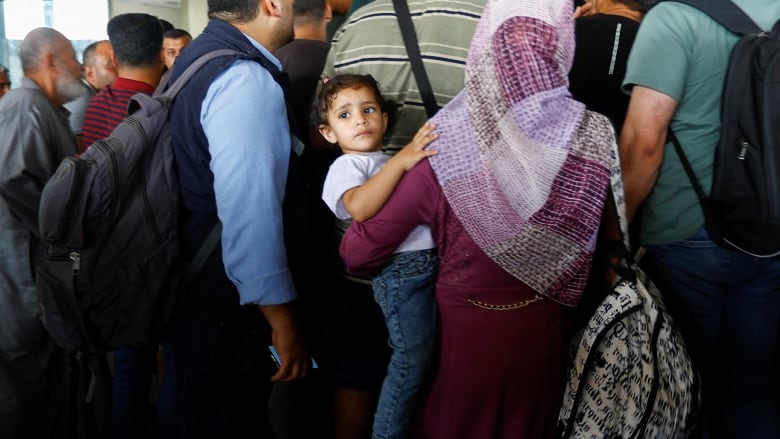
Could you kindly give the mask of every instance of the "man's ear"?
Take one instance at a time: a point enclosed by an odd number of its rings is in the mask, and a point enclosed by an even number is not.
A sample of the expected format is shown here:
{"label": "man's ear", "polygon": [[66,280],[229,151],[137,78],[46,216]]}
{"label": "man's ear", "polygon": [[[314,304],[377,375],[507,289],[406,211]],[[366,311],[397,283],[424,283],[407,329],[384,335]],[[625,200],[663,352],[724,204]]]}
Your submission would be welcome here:
{"label": "man's ear", "polygon": [[261,11],[267,16],[280,17],[282,13],[282,8],[281,4],[280,4],[282,0],[260,0],[260,5]]}
{"label": "man's ear", "polygon": [[55,72],[59,72],[59,67],[57,61],[57,56],[52,52],[46,52],[44,56],[45,64],[46,69]]}
{"label": "man's ear", "polygon": [[327,125],[321,124],[318,129],[319,129],[320,134],[330,143],[335,144],[337,143],[337,138],[335,134],[331,128]]}
{"label": "man's ear", "polygon": [[333,16],[333,12],[329,2],[327,1],[326,0],[325,5],[323,17],[323,21],[327,23],[331,21]]}
{"label": "man's ear", "polygon": [[95,69],[91,66],[84,65],[83,68],[83,75],[87,82],[91,84],[94,82],[95,76]]}

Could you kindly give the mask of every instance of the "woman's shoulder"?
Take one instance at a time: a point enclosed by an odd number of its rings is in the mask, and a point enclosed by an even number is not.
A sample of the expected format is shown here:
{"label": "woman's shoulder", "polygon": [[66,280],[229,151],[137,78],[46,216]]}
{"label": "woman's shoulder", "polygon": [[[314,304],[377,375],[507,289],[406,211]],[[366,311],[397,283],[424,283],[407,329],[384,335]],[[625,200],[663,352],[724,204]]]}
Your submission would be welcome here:
{"label": "woman's shoulder", "polygon": [[429,160],[424,159],[407,172],[405,179],[409,179],[418,183],[424,183],[429,186],[441,188],[440,187],[437,177],[430,164]]}

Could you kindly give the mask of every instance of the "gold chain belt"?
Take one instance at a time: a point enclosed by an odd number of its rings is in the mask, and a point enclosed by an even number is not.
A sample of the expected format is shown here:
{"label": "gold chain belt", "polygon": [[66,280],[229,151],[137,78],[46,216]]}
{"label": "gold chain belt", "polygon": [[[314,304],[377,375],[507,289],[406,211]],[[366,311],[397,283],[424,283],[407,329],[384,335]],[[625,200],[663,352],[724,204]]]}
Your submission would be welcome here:
{"label": "gold chain belt", "polygon": [[467,299],[467,302],[472,304],[480,308],[489,310],[502,311],[513,310],[523,308],[535,302],[542,300],[544,297],[537,295],[533,298],[522,301],[509,304],[491,304],[476,300],[472,299]]}

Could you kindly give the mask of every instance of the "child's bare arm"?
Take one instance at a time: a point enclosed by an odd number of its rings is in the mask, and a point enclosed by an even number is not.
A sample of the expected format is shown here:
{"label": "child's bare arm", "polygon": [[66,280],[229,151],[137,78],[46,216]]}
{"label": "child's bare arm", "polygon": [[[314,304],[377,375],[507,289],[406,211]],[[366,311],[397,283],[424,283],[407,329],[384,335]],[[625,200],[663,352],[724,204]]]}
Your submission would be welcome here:
{"label": "child's bare arm", "polygon": [[418,131],[411,142],[388,161],[379,172],[369,179],[363,185],[347,190],[342,197],[343,205],[353,219],[357,221],[364,221],[374,216],[381,208],[392,193],[405,172],[413,167],[424,158],[435,155],[437,151],[423,149],[439,136],[434,132],[434,124],[427,122]]}

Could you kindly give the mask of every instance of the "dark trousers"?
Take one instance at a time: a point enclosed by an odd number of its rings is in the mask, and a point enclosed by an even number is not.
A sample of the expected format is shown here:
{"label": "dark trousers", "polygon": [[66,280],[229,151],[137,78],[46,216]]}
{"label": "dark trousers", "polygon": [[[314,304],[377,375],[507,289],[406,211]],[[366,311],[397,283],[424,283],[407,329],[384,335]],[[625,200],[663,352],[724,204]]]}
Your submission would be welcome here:
{"label": "dark trousers", "polygon": [[674,244],[647,246],[648,252],[643,261],[648,273],[663,294],[665,303],[681,332],[702,379],[702,417],[699,438],[733,437],[758,438],[780,437],[780,350],[778,346],[780,326],[780,259],[761,259],[719,247],[709,239],[707,232],[703,228],[691,238]]}
{"label": "dark trousers", "polygon": [[171,362],[167,369],[158,407],[153,437],[166,438],[255,438],[268,437],[267,407],[271,386],[272,365],[268,356],[269,332],[261,325],[207,323],[179,318],[174,324],[167,342],[170,348]]}
{"label": "dark trousers", "polygon": [[144,437],[147,432],[151,416],[150,390],[153,376],[156,369],[157,346],[140,349],[123,348],[114,352],[114,371],[113,410],[112,417],[115,439],[131,439]]}

